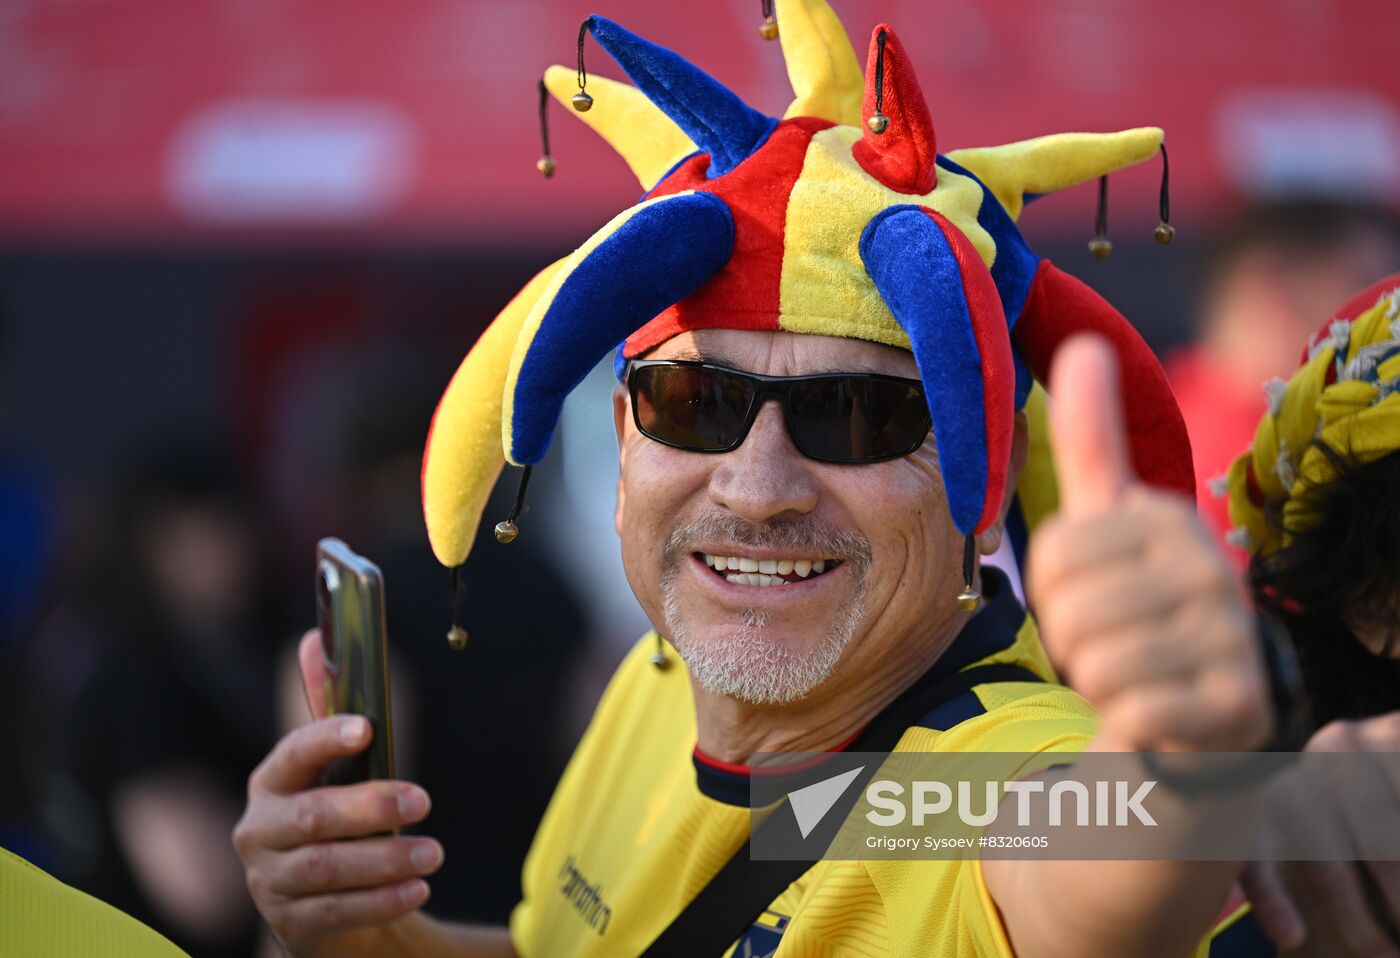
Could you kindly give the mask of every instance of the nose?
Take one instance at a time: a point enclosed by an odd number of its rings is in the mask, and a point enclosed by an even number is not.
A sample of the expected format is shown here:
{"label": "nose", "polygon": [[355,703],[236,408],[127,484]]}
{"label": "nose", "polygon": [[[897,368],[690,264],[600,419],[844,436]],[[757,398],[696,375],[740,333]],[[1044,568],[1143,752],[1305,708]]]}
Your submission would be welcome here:
{"label": "nose", "polygon": [[805,514],[815,509],[819,496],[819,483],[811,468],[812,463],[796,449],[789,434],[778,402],[770,400],[763,404],[748,435],[738,449],[720,455],[721,463],[710,475],[709,494],[712,502],[754,522],[763,522],[785,514]]}

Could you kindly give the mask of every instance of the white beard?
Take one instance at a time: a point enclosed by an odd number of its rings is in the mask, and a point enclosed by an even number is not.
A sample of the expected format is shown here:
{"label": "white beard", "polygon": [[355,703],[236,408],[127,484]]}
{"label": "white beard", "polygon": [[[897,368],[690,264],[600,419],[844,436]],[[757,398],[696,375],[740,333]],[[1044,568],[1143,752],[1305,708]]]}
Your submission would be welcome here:
{"label": "white beard", "polygon": [[679,611],[672,575],[662,580],[666,632],[693,677],[706,692],[727,696],[750,705],[782,705],[800,700],[822,685],[830,676],[864,617],[864,594],[858,581],[855,593],[838,614],[835,624],[814,648],[799,653],[769,636],[767,627],[768,613],[750,608],[742,611],[738,628],[731,634],[717,639],[697,641],[690,634]]}
{"label": "white beard", "polygon": [[[755,524],[725,513],[709,513],[674,531],[665,545],[661,583],[665,634],[669,637],[695,680],[709,693],[727,696],[750,705],[783,705],[803,699],[829,678],[865,616],[865,581],[871,562],[869,543],[858,534],[833,529],[808,519]],[[724,541],[763,547],[782,547],[791,554],[842,556],[847,574],[851,576],[852,594],[838,611],[826,635],[811,650],[795,651],[770,635],[767,612],[751,608],[743,610],[733,633],[716,639],[698,640],[688,630],[677,596],[677,583],[693,542]]]}

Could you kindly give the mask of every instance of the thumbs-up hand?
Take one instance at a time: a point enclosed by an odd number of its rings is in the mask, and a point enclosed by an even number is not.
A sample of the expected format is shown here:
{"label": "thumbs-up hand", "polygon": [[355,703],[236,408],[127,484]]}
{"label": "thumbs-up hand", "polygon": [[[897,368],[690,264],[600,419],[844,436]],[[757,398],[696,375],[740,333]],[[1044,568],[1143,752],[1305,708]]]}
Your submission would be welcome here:
{"label": "thumbs-up hand", "polygon": [[1264,745],[1272,731],[1267,686],[1255,634],[1257,627],[1238,580],[1195,515],[1193,504],[1178,495],[1149,488],[1137,480],[1130,465],[1114,358],[1106,341],[1086,334],[1063,344],[1053,364],[1051,422],[1062,511],[1042,524],[1031,544],[1027,586],[1047,648],[1066,682],[1097,706],[1102,722],[1096,750],[1250,750]]}

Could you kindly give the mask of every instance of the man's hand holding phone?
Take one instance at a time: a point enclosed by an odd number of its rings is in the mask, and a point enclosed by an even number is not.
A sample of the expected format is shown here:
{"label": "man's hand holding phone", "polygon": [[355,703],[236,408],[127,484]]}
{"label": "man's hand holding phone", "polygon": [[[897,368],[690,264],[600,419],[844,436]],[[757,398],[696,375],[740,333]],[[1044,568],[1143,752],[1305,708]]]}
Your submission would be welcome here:
{"label": "man's hand holding phone", "polygon": [[328,764],[361,753],[371,744],[372,726],[364,717],[352,715],[327,716],[324,698],[326,675],[319,630],[312,629],[301,640],[297,657],[315,720],[286,734],[249,778],[247,807],[232,836],[244,864],[249,891],[267,923],[293,956],[378,954],[396,925],[417,912],[429,895],[424,877],[440,868],[445,853],[436,839],[384,834],[426,818],[430,805],[428,794],[416,784],[395,780],[372,780],[349,785],[317,786]]}

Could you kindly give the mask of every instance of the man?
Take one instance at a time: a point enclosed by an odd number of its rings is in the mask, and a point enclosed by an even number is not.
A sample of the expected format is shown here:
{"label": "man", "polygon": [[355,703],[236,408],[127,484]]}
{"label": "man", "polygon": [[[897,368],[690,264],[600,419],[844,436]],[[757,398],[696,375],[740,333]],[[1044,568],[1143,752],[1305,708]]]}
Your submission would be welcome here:
{"label": "man", "polygon": [[[757,114],[687,63],[598,17],[584,23],[641,88],[583,80],[574,99],[637,169],[648,196],[526,287],[473,348],[441,402],[424,462],[425,515],[438,558],[459,565],[504,457],[526,466],[543,456],[562,398],[607,349],[621,341],[614,411],[622,464],[616,518],[626,575],[659,633],[645,637],[619,669],[557,790],[524,867],[522,900],[508,930],[446,926],[420,910],[443,850],[431,839],[382,836],[427,814],[427,796],[407,782],[312,788],[324,763],[365,747],[368,727],[356,717],[325,718],[290,734],[250,778],[248,809],[235,835],[255,901],[293,954],[624,955],[705,950],[667,937],[743,847],[749,826],[747,764],[757,752],[823,752],[856,745],[912,702],[927,706],[897,728],[896,751],[1043,751],[1258,748],[1271,730],[1252,618],[1184,499],[1135,479],[1190,490],[1189,450],[1161,371],[1125,322],[1090,291],[1034,256],[1016,231],[1006,205],[1152,155],[1161,131],[1047,141],[938,157],[927,112],[894,33],[876,30],[864,87],[842,27],[823,2],[777,5],[797,101],[783,122]],[[1198,945],[1240,869],[1225,863],[825,861],[774,889],[755,913],[721,914],[712,954],[1182,955]],[[1034,628],[1001,573],[976,568],[1014,521],[1036,517],[1022,469],[1046,465],[1024,408],[1057,354],[1054,388],[1063,514],[1042,526],[1029,559],[1029,584],[1060,667],[1095,706],[1056,683]],[[301,645],[307,688],[321,687],[315,635]],[[1119,419],[1119,379],[1133,385],[1133,402]],[[520,501],[497,538],[514,538]],[[1066,342],[1080,328],[1100,336]]]}

